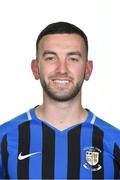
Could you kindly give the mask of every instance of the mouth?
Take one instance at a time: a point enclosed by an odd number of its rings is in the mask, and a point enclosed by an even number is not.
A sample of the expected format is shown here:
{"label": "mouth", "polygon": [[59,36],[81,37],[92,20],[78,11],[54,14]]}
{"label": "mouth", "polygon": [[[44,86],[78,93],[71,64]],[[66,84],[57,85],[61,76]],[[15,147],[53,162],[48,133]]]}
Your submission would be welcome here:
{"label": "mouth", "polygon": [[60,84],[66,84],[70,83],[70,80],[66,80],[56,79],[51,81],[55,82],[53,83]]}
{"label": "mouth", "polygon": [[60,89],[65,89],[69,87],[71,82],[71,80],[69,79],[64,79],[58,78],[56,79],[51,79],[51,81],[54,87]]}

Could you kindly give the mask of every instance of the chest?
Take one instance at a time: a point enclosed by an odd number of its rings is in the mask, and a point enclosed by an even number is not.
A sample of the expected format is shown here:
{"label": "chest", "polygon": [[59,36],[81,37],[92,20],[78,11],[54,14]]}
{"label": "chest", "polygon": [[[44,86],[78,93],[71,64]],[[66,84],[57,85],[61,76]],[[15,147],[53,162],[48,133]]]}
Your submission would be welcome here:
{"label": "chest", "polygon": [[32,178],[35,179],[59,179],[57,178],[66,179],[109,179],[115,177],[115,169],[118,168],[118,164],[114,159],[114,147],[108,144],[107,139],[102,131],[98,129],[88,128],[78,126],[68,131],[61,132],[53,130],[44,124],[41,126],[23,126],[19,127],[18,131],[14,131],[8,134],[6,138],[6,151],[5,161],[6,166],[6,170],[10,178],[26,179]]}

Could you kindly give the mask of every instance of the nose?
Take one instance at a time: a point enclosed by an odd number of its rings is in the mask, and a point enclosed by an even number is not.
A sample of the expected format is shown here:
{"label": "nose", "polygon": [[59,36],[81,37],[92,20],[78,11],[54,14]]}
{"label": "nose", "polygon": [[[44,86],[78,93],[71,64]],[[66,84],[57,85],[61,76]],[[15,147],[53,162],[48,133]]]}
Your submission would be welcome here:
{"label": "nose", "polygon": [[69,71],[68,70],[67,62],[65,60],[63,61],[59,61],[57,68],[57,71],[63,74]]}

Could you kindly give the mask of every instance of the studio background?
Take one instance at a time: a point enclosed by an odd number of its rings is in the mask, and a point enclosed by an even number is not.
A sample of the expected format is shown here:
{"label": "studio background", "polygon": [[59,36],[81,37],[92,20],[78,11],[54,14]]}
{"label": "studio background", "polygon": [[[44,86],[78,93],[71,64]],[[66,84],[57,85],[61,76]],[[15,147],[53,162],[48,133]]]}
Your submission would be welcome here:
{"label": "studio background", "polygon": [[113,125],[120,128],[120,62],[120,20],[119,22],[120,12],[119,10],[120,4],[119,0],[50,0],[52,1],[46,0],[43,1],[39,0],[5,0],[0,2],[0,124],[5,122],[35,106],[42,103],[42,90],[39,81],[35,80],[32,74],[30,64],[31,60],[35,58],[35,47],[36,39],[41,30],[50,23],[58,21],[67,21],[76,25],[82,29],[87,34],[89,43],[89,59],[93,60],[94,66],[92,75],[89,81],[84,83],[82,96],[83,95],[82,101],[84,107],[89,109],[97,115]]}

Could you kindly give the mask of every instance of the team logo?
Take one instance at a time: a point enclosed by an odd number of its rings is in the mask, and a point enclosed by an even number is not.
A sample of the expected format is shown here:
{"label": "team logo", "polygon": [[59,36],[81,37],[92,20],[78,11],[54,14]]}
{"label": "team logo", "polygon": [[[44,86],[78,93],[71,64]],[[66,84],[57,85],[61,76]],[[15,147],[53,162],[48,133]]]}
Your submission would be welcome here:
{"label": "team logo", "polygon": [[97,171],[101,169],[102,167],[99,162],[101,151],[99,148],[95,147],[88,147],[84,149],[85,153],[85,161],[86,161],[83,165],[85,168],[91,171]]}

